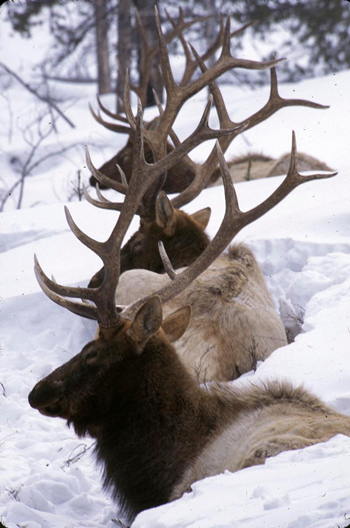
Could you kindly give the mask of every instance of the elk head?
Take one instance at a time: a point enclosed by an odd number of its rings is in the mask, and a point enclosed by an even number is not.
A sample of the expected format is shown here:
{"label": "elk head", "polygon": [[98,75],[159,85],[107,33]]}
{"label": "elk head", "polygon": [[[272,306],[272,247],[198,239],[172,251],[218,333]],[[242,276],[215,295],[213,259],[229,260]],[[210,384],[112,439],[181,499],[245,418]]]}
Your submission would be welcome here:
{"label": "elk head", "polygon": [[[141,216],[139,229],[121,249],[120,258],[120,273],[132,269],[145,269],[159,273],[164,273],[164,266],[158,250],[158,242],[163,242],[166,251],[175,269],[191,264],[204,250],[209,243],[209,237],[204,231],[209,221],[211,211],[209,207],[198,211],[191,215],[174,208],[164,191],[161,191],[156,199],[155,212],[154,216],[147,215]],[[101,284],[104,274],[104,267],[90,279],[88,287],[96,288]]]}
{"label": "elk head", "polygon": [[110,412],[110,403],[113,399],[113,392],[119,393],[134,399],[142,382],[143,368],[143,353],[150,348],[155,353],[161,348],[178,339],[186,331],[190,318],[190,307],[183,307],[162,321],[162,307],[159,297],[155,296],[145,302],[138,310],[132,322],[121,319],[119,324],[110,328],[100,327],[99,338],[85,345],[81,352],[41,381],[38,382],[29,395],[29,404],[43,415],[51,417],[58,417],[67,420],[68,424],[73,424],[77,436],[83,436],[87,433],[93,437],[98,437],[106,419]]}
{"label": "elk head", "polygon": [[[132,133],[129,131],[130,136],[125,146],[114,156],[102,165],[99,169],[103,174],[114,181],[121,182],[120,174],[116,166],[120,166],[125,175],[128,182],[131,177],[133,158],[133,154],[134,142]],[[185,161],[181,160],[175,166],[169,170],[162,189],[167,193],[171,193],[182,192],[188,187],[195,177],[195,172]],[[146,141],[144,147],[144,155],[146,160],[150,163],[154,161],[151,148]],[[101,183],[92,175],[89,180],[90,185],[94,187],[98,184],[101,190],[106,189],[109,187]],[[167,153],[169,153],[175,148],[167,141]],[[220,175],[217,170],[215,174],[215,180]],[[96,119],[96,114],[91,110]],[[101,102],[99,101],[100,106],[102,106]]]}

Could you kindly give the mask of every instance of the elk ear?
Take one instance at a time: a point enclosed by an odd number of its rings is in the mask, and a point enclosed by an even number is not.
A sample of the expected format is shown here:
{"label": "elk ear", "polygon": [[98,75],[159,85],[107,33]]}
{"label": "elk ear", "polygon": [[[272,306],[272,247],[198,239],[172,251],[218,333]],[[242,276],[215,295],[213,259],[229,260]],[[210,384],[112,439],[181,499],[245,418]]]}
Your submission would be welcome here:
{"label": "elk ear", "polygon": [[176,218],[175,211],[169,199],[163,190],[158,195],[156,202],[156,222],[158,226],[162,228],[164,232],[167,236],[172,236],[175,231]]}
{"label": "elk ear", "polygon": [[127,331],[130,337],[136,342],[139,354],[143,351],[144,347],[149,339],[155,334],[162,324],[162,307],[160,299],[158,296],[154,296],[146,302],[138,311],[133,322]]}
{"label": "elk ear", "polygon": [[190,215],[192,219],[196,221],[203,229],[204,230],[207,226],[209,222],[211,214],[211,208],[207,207],[196,212],[191,215]]}
{"label": "elk ear", "polygon": [[162,326],[163,330],[166,334],[171,343],[172,343],[179,339],[183,335],[187,328],[190,321],[191,313],[191,306],[186,306],[179,309],[171,314],[163,321]]}

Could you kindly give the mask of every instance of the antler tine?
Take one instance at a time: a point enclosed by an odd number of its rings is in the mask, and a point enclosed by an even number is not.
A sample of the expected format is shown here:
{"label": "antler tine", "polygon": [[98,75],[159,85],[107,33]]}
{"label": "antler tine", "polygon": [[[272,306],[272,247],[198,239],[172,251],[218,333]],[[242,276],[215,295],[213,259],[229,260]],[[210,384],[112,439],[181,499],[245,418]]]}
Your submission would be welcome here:
{"label": "antler tine", "polygon": [[[99,246],[101,251],[97,253],[96,248],[92,248],[102,259],[105,265],[105,277],[103,283],[98,289],[63,286],[48,278],[42,269],[35,255],[34,257],[35,261],[34,269],[36,277],[41,288],[48,297],[57,304],[78,315],[97,320],[101,325],[106,327],[119,325],[121,319],[120,314],[117,312],[114,301],[114,293],[117,286],[119,275],[119,267],[116,272],[111,272],[111,265],[108,259],[106,249],[106,243],[101,243],[94,241]],[[74,228],[74,234],[79,231],[79,240],[85,239],[86,235],[80,236],[82,232],[77,227],[70,218],[70,228],[73,222]],[[65,297],[72,297],[78,299],[83,298],[94,303],[96,306],[86,302],[79,302],[70,300]]]}
{"label": "antler tine", "polygon": [[280,185],[271,196],[270,196],[263,202],[251,210],[244,213],[243,214],[245,218],[245,225],[249,224],[262,216],[280,202],[292,191],[297,187],[302,184],[313,180],[326,179],[336,176],[337,172],[326,174],[319,174],[319,173],[307,176],[301,175],[297,170],[297,159],[296,138],[294,130],[292,133],[292,144],[290,166],[286,177]]}
{"label": "antler tine", "polygon": [[125,195],[127,191],[127,186],[124,184],[116,181],[106,176],[93,165],[89,152],[87,145],[85,150],[86,156],[86,162],[89,169],[98,182],[102,183],[106,186],[111,188],[118,192]]}
{"label": "antler tine", "polygon": [[54,302],[59,305],[78,315],[94,320],[98,319],[98,312],[96,307],[90,304],[86,304],[85,302],[81,303],[75,301],[71,301],[60,295],[52,291],[52,288],[48,287],[47,282],[55,284],[55,282],[50,280],[45,274],[42,269],[37,259],[36,255],[34,255],[34,269],[37,280],[41,288],[48,298],[49,298]]}
{"label": "antler tine", "polygon": [[121,168],[119,164],[116,164],[118,170],[120,175],[122,184],[127,188],[128,188],[128,182],[125,173],[122,168]]}
{"label": "antler tine", "polygon": [[177,275],[178,275],[174,269],[168,256],[165,249],[164,245],[162,241],[159,241],[158,244],[159,252],[166,272],[172,281],[173,280],[174,280]]}
{"label": "antler tine", "polygon": [[102,118],[100,114],[96,114],[91,105],[89,103],[89,108],[92,115],[95,120],[100,124],[109,130],[116,132],[130,134],[131,130],[131,128],[126,126],[115,123],[110,123],[106,121]]}
{"label": "antler tine", "polygon": [[278,89],[277,75],[275,67],[272,67],[270,71],[270,95],[266,105],[249,118],[250,123],[249,128],[252,128],[269,117],[282,108],[293,106],[302,106],[317,109],[327,109],[329,106],[316,103],[312,101],[301,99],[287,99],[280,96]]}
{"label": "antler tine", "polygon": [[136,23],[140,32],[141,38],[142,40],[143,50],[147,52],[149,48],[149,47],[145,32],[142,22],[139,12],[137,8],[135,8],[135,17]]}
{"label": "antler tine", "polygon": [[96,193],[98,197],[101,202],[105,202],[107,203],[111,201],[109,200],[102,195],[98,182],[96,184],[95,190],[96,188]]}
{"label": "antler tine", "polygon": [[[74,298],[81,298],[82,294],[86,290],[86,295],[83,296],[88,300],[93,301],[91,290],[86,288],[64,286],[59,284],[55,281],[50,279],[43,271],[37,259],[36,255],[34,255],[35,271],[36,277],[42,289],[44,290],[43,285],[53,295],[64,296]],[[46,290],[45,293],[49,296]]]}
{"label": "antler tine", "polygon": [[230,13],[227,14],[226,22],[224,30],[223,39],[223,43],[222,56],[228,55],[226,56],[230,57],[231,56],[230,49],[230,39],[231,29],[230,31],[231,20]]}
{"label": "antler tine", "polygon": [[248,28],[252,26],[257,24],[258,22],[257,20],[253,20],[249,22],[248,22],[236,30],[232,31],[231,34],[231,38],[238,35],[244,31]]}
{"label": "antler tine", "polygon": [[123,204],[123,203],[116,202],[112,202],[103,197],[102,193],[97,193],[101,201],[96,200],[91,197],[88,192],[85,185],[83,185],[83,192],[84,196],[89,203],[99,208],[108,210],[112,210],[121,211]]}
{"label": "antler tine", "polygon": [[107,115],[112,118],[114,119],[128,124],[128,122],[127,118],[118,113],[114,113],[107,109],[103,104],[99,96],[98,95],[96,96],[99,108]]}
{"label": "antler tine", "polygon": [[214,17],[214,15],[205,15],[197,17],[194,19],[187,22],[184,21],[184,17],[182,8],[180,6],[179,11],[179,15],[176,23],[167,10],[165,9],[166,16],[173,27],[173,30],[165,35],[165,39],[167,43],[170,43],[174,38],[178,36],[179,32],[181,32],[190,27],[196,23],[202,22]]}
{"label": "antler tine", "polygon": [[80,229],[75,223],[68,209],[65,205],[64,209],[68,225],[76,237],[81,242],[87,247],[98,255],[100,255],[103,251],[103,244],[93,239],[87,235],[82,231]]}
{"label": "antler tine", "polygon": [[[203,61],[207,60],[211,54],[212,55],[215,51],[217,51],[223,44],[226,37],[226,45],[229,51],[230,40],[234,37],[245,31],[248,28],[257,23],[255,21],[251,21],[245,24],[239,28],[229,33],[228,30],[225,34],[225,28],[228,23],[224,24],[222,15],[220,18],[220,29],[218,33],[217,37],[215,41],[212,45],[201,57]],[[230,31],[230,22],[228,28]]]}
{"label": "antler tine", "polygon": [[[179,86],[185,86],[190,80],[196,68],[196,62],[192,58],[190,53],[189,48],[183,34],[183,31],[180,29],[177,36],[179,38],[183,48],[186,60],[186,64],[184,72],[182,76],[182,79]],[[165,10],[167,17],[175,29],[176,25],[175,23],[166,10]]]}
{"label": "antler tine", "polygon": [[160,59],[163,77],[164,85],[166,90],[169,98],[169,91],[177,91],[177,86],[173,77],[170,65],[169,57],[164,36],[161,28],[159,16],[159,12],[157,7],[155,4],[155,17],[158,36]]}
{"label": "antler tine", "polygon": [[130,97],[130,79],[129,70],[127,69],[125,74],[124,95],[124,110],[131,128],[133,130],[135,129],[136,125],[135,117],[134,116],[131,108]]}
{"label": "antler tine", "polygon": [[162,116],[164,112],[164,110],[160,101],[157,93],[155,89],[152,89],[153,94],[160,116]]}

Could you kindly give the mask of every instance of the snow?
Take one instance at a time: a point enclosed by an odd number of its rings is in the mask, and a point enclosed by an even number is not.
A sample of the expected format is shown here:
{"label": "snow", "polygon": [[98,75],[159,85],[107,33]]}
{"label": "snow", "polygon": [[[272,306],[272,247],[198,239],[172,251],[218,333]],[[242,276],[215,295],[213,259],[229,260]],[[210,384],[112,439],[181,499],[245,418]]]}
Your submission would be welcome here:
{"label": "snow", "polygon": [[[74,528],[115,527],[119,509],[102,490],[100,472],[94,461],[92,439],[78,439],[62,421],[42,416],[28,405],[27,396],[36,382],[77,353],[94,334],[95,324],[71,314],[48,300],[40,290],[33,273],[33,254],[37,254],[43,269],[64,284],[85,284],[99,266],[99,259],[78,242],[67,226],[61,201],[67,201],[66,190],[75,168],[84,168],[83,143],[92,144],[92,159],[96,165],[107,159],[126,139],[104,130],[92,120],[87,110],[88,101],[93,102],[93,88],[68,88],[77,103],[68,107],[67,114],[77,124],[74,130],[61,122],[59,135],[42,147],[49,148],[52,143],[69,144],[80,142],[82,148],[40,166],[26,182],[24,208],[16,212],[11,203],[0,217],[1,285],[0,468],[0,520],[9,528]],[[290,149],[292,127],[296,130],[299,150],[317,157],[340,172],[334,179],[304,184],[264,217],[240,233],[236,240],[245,241],[254,252],[264,272],[276,306],[298,326],[293,310],[305,314],[301,332],[292,344],[277,350],[254,372],[248,373],[234,383],[239,386],[269,379],[286,379],[306,387],[340,412],[350,415],[350,205],[348,129],[350,72],[342,72],[296,84],[283,85],[280,89],[282,96],[310,98],[332,107],[327,110],[293,108],[283,110],[233,143],[229,154],[240,154],[249,147],[277,157]],[[350,438],[339,435],[327,442],[297,451],[286,452],[267,460],[266,464],[206,479],[193,485],[193,491],[175,502],[140,513],[132,528],[222,528],[238,526],[244,528],[326,528],[347,527],[350,522]],[[116,220],[116,213],[98,210],[85,201],[68,203],[74,220],[84,232],[100,240],[106,239]],[[253,92],[226,85],[223,89],[232,119],[241,119],[265,103],[268,91],[265,87]],[[242,183],[236,186],[242,209],[250,208],[270,194],[283,179],[279,178]],[[211,205],[213,212],[208,231],[213,237],[221,221],[224,205],[223,188],[213,188],[203,192],[186,210],[190,212]],[[0,175],[15,179],[15,171],[8,161],[11,152],[23,157],[26,146],[18,129],[14,125],[11,139],[6,126],[0,131],[4,153]],[[33,99],[14,83],[1,101],[0,114],[3,122],[9,124],[8,103],[16,112],[16,122],[24,108],[32,108]],[[195,126],[205,99],[205,93],[198,95],[181,114],[177,127],[180,136],[185,137]],[[206,145],[197,149],[193,157],[199,161],[209,149]],[[56,90],[66,90],[65,86],[56,84]],[[128,232],[136,230],[136,219]],[[104,102],[114,104],[107,96]]]}

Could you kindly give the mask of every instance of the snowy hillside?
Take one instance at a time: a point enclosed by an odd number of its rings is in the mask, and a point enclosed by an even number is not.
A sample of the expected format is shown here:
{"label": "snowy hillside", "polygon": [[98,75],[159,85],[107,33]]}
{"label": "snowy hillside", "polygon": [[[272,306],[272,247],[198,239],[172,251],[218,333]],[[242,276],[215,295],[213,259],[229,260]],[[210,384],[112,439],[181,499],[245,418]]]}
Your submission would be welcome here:
{"label": "snowy hillside", "polygon": [[[67,106],[66,115],[77,125],[74,130],[61,122],[58,135],[43,146],[80,144],[64,156],[57,156],[42,164],[26,182],[23,210],[15,211],[10,203],[0,217],[1,309],[0,345],[0,520],[9,528],[111,528],[117,526],[118,507],[101,489],[100,469],[95,465],[91,439],[78,439],[61,420],[45,417],[29,407],[26,397],[36,382],[77,353],[94,334],[95,324],[71,314],[48,300],[40,290],[33,273],[33,254],[37,254],[44,271],[63,284],[85,285],[100,264],[98,258],[79,243],[66,225],[62,202],[67,199],[67,190],[76,170],[81,169],[87,180],[88,172],[84,167],[83,144],[91,145],[92,158],[97,167],[125,143],[125,139],[101,128],[88,113],[87,105],[94,100],[93,89],[55,84],[52,88],[74,96],[74,103]],[[348,95],[350,71],[293,85],[283,85],[280,89],[282,96],[309,99],[332,106],[323,111],[303,108],[285,109],[232,144],[228,156],[255,149],[276,157],[290,150],[292,128],[296,131],[299,151],[315,156],[340,172],[334,179],[304,185],[263,218],[240,233],[238,240],[244,240],[254,252],[264,272],[276,306],[291,324],[299,317],[304,317],[302,331],[293,343],[276,351],[256,369],[233,383],[238,386],[269,379],[286,379],[306,387],[340,412],[350,415],[350,154],[348,145],[350,104]],[[350,438],[339,435],[328,442],[301,450],[282,453],[262,466],[249,468],[234,474],[226,473],[194,484],[193,491],[173,503],[141,513],[132,528],[262,528],[343,528],[350,524]],[[34,101],[14,83],[1,101],[0,114],[7,127],[2,127],[2,159],[0,163],[2,178],[16,179],[11,156],[23,156],[27,147],[17,126],[20,116]],[[83,231],[100,240],[105,240],[116,220],[115,214],[98,210],[85,201],[68,204],[73,218]],[[268,88],[253,91],[225,86],[223,90],[231,117],[238,120],[260,108],[266,101]],[[250,208],[270,194],[283,179],[278,178],[242,183],[236,186],[242,209]],[[224,207],[223,190],[219,186],[205,191],[185,209],[190,212],[211,205],[213,212],[208,231],[212,237],[220,224]],[[205,100],[204,92],[186,106],[177,123],[179,136],[186,137],[198,121]],[[9,107],[16,110],[12,137],[8,133]],[[204,159],[206,144],[194,152],[195,160]],[[129,230],[134,231],[137,225],[136,219]]]}

